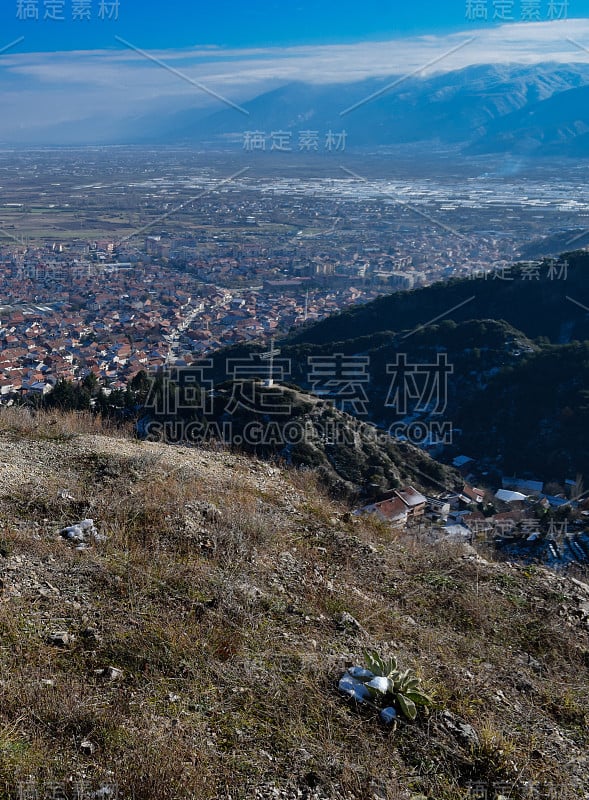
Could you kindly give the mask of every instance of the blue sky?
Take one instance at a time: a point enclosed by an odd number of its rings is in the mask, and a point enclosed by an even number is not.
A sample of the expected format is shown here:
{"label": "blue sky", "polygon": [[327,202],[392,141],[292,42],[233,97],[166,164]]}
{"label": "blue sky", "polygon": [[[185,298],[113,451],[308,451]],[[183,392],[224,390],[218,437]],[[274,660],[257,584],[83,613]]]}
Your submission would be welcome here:
{"label": "blue sky", "polygon": [[[467,17],[467,0],[333,0],[324,3],[319,0],[256,0],[250,3],[246,0],[118,0],[118,19],[99,19],[99,8],[102,0],[89,0],[91,20],[72,19],[74,5],[84,0],[3,0],[0,4],[0,29],[4,43],[25,35],[19,50],[26,51],[92,50],[120,46],[114,39],[115,33],[145,48],[170,49],[209,45],[231,48],[351,42],[388,39],[421,34],[442,34],[475,27],[481,23]],[[535,0],[484,0],[478,7],[487,6],[486,26],[499,25],[501,21],[493,16],[512,16],[514,21],[522,21],[523,6]],[[552,6],[560,6],[568,17],[589,17],[589,0],[568,0],[568,3],[552,2]],[[21,8],[38,6],[40,19],[17,19],[19,4]],[[64,20],[43,19],[47,5],[58,7],[62,4]],[[539,19],[544,21],[557,10],[550,11],[551,0],[538,0]]]}

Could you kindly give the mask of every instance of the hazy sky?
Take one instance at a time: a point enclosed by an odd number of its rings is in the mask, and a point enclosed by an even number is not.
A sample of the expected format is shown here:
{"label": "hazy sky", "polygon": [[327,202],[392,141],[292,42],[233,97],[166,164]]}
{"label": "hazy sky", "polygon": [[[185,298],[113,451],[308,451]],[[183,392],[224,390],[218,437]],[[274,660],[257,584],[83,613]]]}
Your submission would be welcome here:
{"label": "hazy sky", "polygon": [[[544,21],[559,18],[581,18],[589,16],[589,0],[569,0],[565,2],[550,0],[364,0],[283,0],[212,0],[117,0],[30,0],[2,0],[0,7],[0,30],[7,42],[25,34],[23,49],[48,51],[100,49],[113,46],[113,34],[136,40],[142,47],[164,49],[211,45],[225,47],[245,47],[329,43],[390,39],[417,34],[440,34],[476,27],[482,18],[489,27],[503,22]],[[39,19],[35,19],[36,5]]]}
{"label": "hazy sky", "polygon": [[410,0],[361,0],[324,3],[319,0],[270,1],[249,3],[245,0],[81,0],[1,0],[0,7],[0,140],[24,132],[87,119],[91,125],[106,126],[121,117],[181,106],[222,108],[220,97],[238,104],[279,83],[298,80],[325,83],[360,80],[367,78],[455,69],[477,63],[560,61],[589,63],[589,13],[589,0],[558,2],[551,0]]}

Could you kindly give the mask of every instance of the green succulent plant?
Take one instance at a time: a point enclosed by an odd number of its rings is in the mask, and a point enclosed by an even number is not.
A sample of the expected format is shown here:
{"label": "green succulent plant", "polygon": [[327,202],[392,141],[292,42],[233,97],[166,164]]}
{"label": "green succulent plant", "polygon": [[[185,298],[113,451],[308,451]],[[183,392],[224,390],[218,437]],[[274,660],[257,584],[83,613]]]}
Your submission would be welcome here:
{"label": "green succulent plant", "polygon": [[395,657],[383,658],[375,650],[365,651],[365,660],[367,668],[375,676],[364,684],[373,696],[392,696],[393,700],[407,719],[413,720],[417,717],[418,706],[429,706],[432,702],[431,698],[425,693],[421,685],[421,680],[412,669],[400,670]]}

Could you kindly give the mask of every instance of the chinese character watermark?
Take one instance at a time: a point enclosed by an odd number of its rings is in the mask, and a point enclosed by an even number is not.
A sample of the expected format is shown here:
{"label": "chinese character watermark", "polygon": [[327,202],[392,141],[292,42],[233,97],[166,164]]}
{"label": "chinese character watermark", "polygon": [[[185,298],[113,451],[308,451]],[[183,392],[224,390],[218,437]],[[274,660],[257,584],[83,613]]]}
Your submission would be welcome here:
{"label": "chinese character watermark", "polygon": [[535,22],[568,19],[569,15],[569,0],[521,0],[518,7],[519,18],[516,14],[516,0],[466,0],[465,15],[466,19],[473,22],[486,21],[503,22],[507,23],[516,21],[527,22]]}
{"label": "chinese character watermark", "polygon": [[314,393],[330,400],[340,411],[363,415],[367,414],[368,399],[364,387],[371,379],[368,371],[370,360],[368,356],[346,356],[340,353],[327,356],[312,356],[308,358],[308,364],[311,369],[307,377],[308,382],[311,386]]}
{"label": "chinese character watermark", "polygon": [[242,149],[247,152],[280,152],[284,153],[297,152],[317,152],[321,149],[327,152],[344,152],[347,148],[348,132],[344,130],[336,132],[330,129],[323,134],[316,130],[303,130],[296,132],[285,130],[264,131],[256,130],[245,131],[242,135]]}
{"label": "chinese character watermark", "polygon": [[16,18],[21,21],[38,21],[63,22],[67,20],[80,21],[88,21],[94,18],[103,21],[118,21],[120,12],[120,0],[16,0]]}
{"label": "chinese character watermark", "polygon": [[410,363],[405,353],[397,353],[394,363],[387,365],[387,374],[392,375],[390,386],[385,404],[386,407],[394,408],[399,415],[405,415],[411,412],[427,412],[435,414],[443,414],[447,407],[448,393],[448,376],[454,373],[454,366],[448,363],[447,355],[443,353],[438,353],[436,363],[426,364]]}

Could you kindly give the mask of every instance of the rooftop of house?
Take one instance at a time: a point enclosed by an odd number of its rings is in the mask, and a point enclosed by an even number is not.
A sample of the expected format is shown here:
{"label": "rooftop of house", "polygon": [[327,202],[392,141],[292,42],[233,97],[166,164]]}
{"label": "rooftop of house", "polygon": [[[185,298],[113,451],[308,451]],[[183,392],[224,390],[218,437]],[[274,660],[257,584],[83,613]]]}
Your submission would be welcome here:
{"label": "rooftop of house", "polygon": [[426,497],[411,486],[395,491],[396,496],[399,497],[406,506],[411,508],[422,505],[426,503]]}

